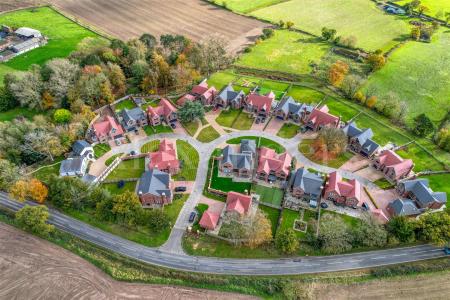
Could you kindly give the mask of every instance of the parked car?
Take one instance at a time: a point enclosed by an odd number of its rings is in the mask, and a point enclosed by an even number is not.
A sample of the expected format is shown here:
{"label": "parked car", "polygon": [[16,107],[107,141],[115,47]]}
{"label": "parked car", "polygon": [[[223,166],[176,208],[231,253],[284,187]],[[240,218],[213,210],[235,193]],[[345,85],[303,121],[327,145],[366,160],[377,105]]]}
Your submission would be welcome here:
{"label": "parked car", "polygon": [[197,215],[197,213],[195,212],[191,212],[190,216],[189,217],[189,222],[192,223],[193,223]]}
{"label": "parked car", "polygon": [[136,155],[136,151],[132,150],[130,153],[131,157],[132,156]]}
{"label": "parked car", "polygon": [[118,146],[122,145],[121,144],[121,141],[119,140],[115,140],[115,144]]}
{"label": "parked car", "polygon": [[186,192],[187,188],[184,186],[180,186],[175,188],[175,192]]}
{"label": "parked car", "polygon": [[328,208],[328,204],[324,202],[323,202],[320,204],[321,208],[325,209]]}
{"label": "parked car", "polygon": [[260,119],[258,117],[255,122],[257,124],[261,123],[260,122]]}
{"label": "parked car", "polygon": [[176,124],[175,123],[171,123],[170,125],[172,129],[175,129],[176,128]]}

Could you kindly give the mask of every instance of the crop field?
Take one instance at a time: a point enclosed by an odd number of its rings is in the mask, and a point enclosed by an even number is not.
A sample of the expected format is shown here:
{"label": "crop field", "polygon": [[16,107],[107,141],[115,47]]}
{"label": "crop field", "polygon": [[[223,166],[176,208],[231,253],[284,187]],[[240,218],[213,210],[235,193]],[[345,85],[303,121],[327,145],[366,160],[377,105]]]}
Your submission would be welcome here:
{"label": "crop field", "polygon": [[76,1],[68,0],[50,0],[50,2],[63,11],[80,19],[92,24],[113,36],[126,40],[137,37],[144,33],[150,33],[156,36],[163,34],[182,34],[197,41],[213,33],[217,33],[224,36],[232,44],[244,44],[256,36],[266,24],[259,21],[241,16],[219,8],[200,0],[188,0],[184,1],[174,0],[163,1],[157,0],[80,0]]}
{"label": "crop field", "polygon": [[19,1],[15,0],[2,0],[0,3],[0,12],[8,11],[16,9],[29,7],[38,5],[43,1],[35,0],[23,0]]}
{"label": "crop field", "polygon": [[450,91],[450,33],[441,31],[435,38],[432,43],[409,42],[401,48],[395,51],[384,68],[373,74],[369,79],[366,86],[372,89],[378,97],[382,97],[392,93],[396,94],[400,100],[407,102],[409,110],[407,117],[409,124],[415,116],[421,113],[425,113],[437,124],[445,115],[447,111],[444,107],[449,107]]}
{"label": "crop field", "polygon": [[[429,8],[429,11],[425,13],[427,14],[434,17],[435,17],[437,13],[442,12],[450,12],[450,1],[446,0],[420,0],[421,4]],[[403,5],[412,1],[408,0],[395,0],[391,2],[393,2],[399,5]]]}
{"label": "crop field", "polygon": [[[323,0],[319,1],[315,0],[292,0],[269,6],[250,12],[252,16],[275,23],[281,20],[294,22],[296,28],[318,35],[320,35],[323,27],[333,28],[337,30],[338,35],[347,37],[353,35],[356,37],[357,41],[356,45],[367,50],[387,49],[398,43],[398,39],[404,38],[409,32],[409,26],[402,18],[386,14],[377,8],[372,1],[362,0]],[[242,0],[243,3],[248,1]]]}
{"label": "crop field", "polygon": [[50,39],[48,44],[44,46],[23,54],[5,63],[0,63],[0,84],[3,85],[3,78],[6,73],[14,71],[25,71],[33,64],[42,64],[53,58],[60,57],[65,57],[75,50],[79,42],[87,37],[98,37],[96,34],[82,27],[62,16],[52,9],[47,7],[43,7],[33,11],[30,9],[25,9],[0,15],[0,24],[4,24],[14,27],[30,27],[39,30]]}

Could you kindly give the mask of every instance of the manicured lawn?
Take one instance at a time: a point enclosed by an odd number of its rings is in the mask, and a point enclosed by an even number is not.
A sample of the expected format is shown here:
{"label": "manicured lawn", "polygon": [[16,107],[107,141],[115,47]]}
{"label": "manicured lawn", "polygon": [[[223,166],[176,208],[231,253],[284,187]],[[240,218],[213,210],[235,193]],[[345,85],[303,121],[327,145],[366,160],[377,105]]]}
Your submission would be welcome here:
{"label": "manicured lawn", "polygon": [[118,112],[122,111],[124,109],[131,109],[136,107],[135,103],[130,99],[129,99],[122,101],[118,103],[114,106],[115,111]]}
{"label": "manicured lawn", "polygon": [[312,161],[316,163],[334,168],[339,168],[353,156],[354,155],[349,152],[345,152],[335,159],[326,161],[318,159],[314,156],[315,152],[311,145],[315,141],[313,140],[308,140],[304,139],[299,145],[299,150],[303,155],[304,153],[305,157]]}
{"label": "manicured lawn", "polygon": [[186,142],[181,140],[176,141],[178,159],[180,160],[182,165],[181,170],[177,175],[173,176],[174,180],[184,180],[193,181],[196,177],[199,159],[199,155],[195,148]]}
{"label": "manicured lawn", "polygon": [[236,63],[236,65],[246,67],[274,71],[278,71],[296,74],[308,74],[312,72],[311,61],[319,61],[328,52],[330,48],[329,44],[324,43],[320,40],[310,36],[293,31],[283,30],[276,30],[274,36],[261,42],[261,43],[253,47],[251,52],[244,54]]}
{"label": "manicured lawn", "polygon": [[93,147],[94,151],[95,157],[98,158],[102,157],[103,155],[111,150],[111,146],[110,148],[109,144],[98,144]]}
{"label": "manicured lawn", "polygon": [[171,127],[169,126],[164,125],[160,124],[162,125],[152,126],[148,125],[144,127],[144,130],[148,137],[149,136],[154,134],[163,133],[172,133],[173,131]]}
{"label": "manicured lawn", "polygon": [[450,50],[450,32],[447,30],[442,30],[433,37],[433,43],[410,42],[394,52],[389,59],[385,67],[371,75],[365,87],[369,87],[375,90],[378,97],[385,97],[390,93],[396,94],[401,101],[406,101],[408,106],[407,123],[411,124],[414,117],[421,113],[426,113],[437,125],[447,112],[444,108],[449,106],[450,92]]}
{"label": "manicured lawn", "polygon": [[194,120],[194,121],[187,123],[181,123],[182,125],[185,129],[189,135],[194,136],[196,133],[199,127],[199,120]]}
{"label": "manicured lawn", "polygon": [[283,198],[284,192],[280,189],[275,187],[271,188],[265,186],[259,185],[254,185],[252,189],[254,193],[259,194],[260,196],[260,202],[265,203],[266,203],[280,207]]}
{"label": "manicured lawn", "polygon": [[252,125],[254,120],[253,116],[247,113],[243,112],[241,113],[240,113],[233,123],[232,128],[240,130],[248,130],[250,129]]}
{"label": "manicured lawn", "polygon": [[285,123],[280,129],[277,135],[283,138],[288,138],[288,139],[292,138],[297,135],[298,131],[301,128],[299,127],[301,126],[290,123]]}
{"label": "manicured lawn", "polygon": [[275,236],[278,224],[278,220],[280,215],[280,210],[270,207],[262,205],[259,205],[259,209],[264,212],[270,221],[272,226],[272,235]]}
{"label": "manicured lawn", "polygon": [[236,12],[243,13],[248,13],[252,11],[282,2],[284,0],[250,0],[252,1],[246,0],[229,0],[225,1],[219,0],[210,0],[218,5],[222,5],[226,2],[226,8]]}
{"label": "manicured lawn", "polygon": [[[279,230],[285,230],[290,228],[294,229],[294,221],[298,219],[300,219],[300,215],[298,211],[294,211],[287,209],[283,209],[282,214],[282,220],[278,229]],[[300,238],[304,237],[305,233],[295,230],[296,235]]]}
{"label": "manicured lawn", "polygon": [[222,89],[227,85],[232,82],[238,79],[238,75],[235,74],[227,71],[221,71],[223,72],[219,72],[215,73],[209,77],[207,81],[210,86],[213,86],[220,91]]}
{"label": "manicured lawn", "polygon": [[154,140],[144,144],[141,148],[141,153],[143,153],[154,152],[158,150],[160,143],[160,141],[158,140]]}
{"label": "manicured lawn", "polygon": [[260,82],[259,86],[262,88],[270,91],[271,90],[275,92],[278,92],[283,93],[289,88],[290,84],[288,83],[278,81],[268,80],[264,80]]}
{"label": "manicured lawn", "polygon": [[121,156],[124,154],[122,153],[118,153],[120,154],[116,154],[112,156],[105,161],[105,165],[107,166],[111,165],[116,158]]}
{"label": "manicured lawn", "polygon": [[[26,117],[28,119],[32,119],[35,115],[39,114],[38,112],[30,110],[26,108],[17,107],[17,108],[12,109],[4,112],[0,112],[0,122],[9,121],[10,121],[20,116]],[[0,81],[0,85],[4,84]],[[0,64],[0,71],[2,66]]]}
{"label": "manicured lawn", "polygon": [[3,85],[3,75],[12,70],[26,71],[32,64],[37,64],[41,65],[52,58],[61,57],[67,57],[76,47],[80,41],[87,37],[99,38],[96,34],[80,26],[59,14],[49,7],[43,7],[33,11],[30,9],[21,10],[0,15],[0,24],[4,24],[13,27],[30,27],[40,31],[49,38],[48,44],[21,55],[5,63],[0,64],[0,84]]}
{"label": "manicured lawn", "polygon": [[254,136],[244,136],[242,137],[234,138],[227,141],[228,144],[240,144],[241,140],[244,139],[249,139],[257,141],[257,147],[267,147],[275,150],[278,154],[285,152],[285,148],[281,145],[274,141],[266,138],[261,138]]}
{"label": "manicured lawn", "polygon": [[357,38],[356,45],[367,50],[387,49],[398,43],[398,39],[403,38],[410,33],[409,25],[402,18],[386,14],[375,6],[374,2],[363,0],[323,0],[319,1],[315,0],[292,0],[251,12],[252,16],[273,22],[277,22],[280,20],[289,21],[293,21],[295,27],[317,35],[321,35],[321,28],[326,27],[336,29],[338,36],[348,37],[353,35]]}
{"label": "manicured lawn", "polygon": [[[430,16],[435,17],[438,12],[450,12],[450,1],[446,0],[420,0],[421,4],[425,6],[431,10],[425,13],[425,14]],[[399,5],[403,5],[412,2],[409,0],[394,0],[393,2]],[[441,17],[441,19],[446,19],[443,17]]]}
{"label": "manicured lawn", "polygon": [[251,190],[251,183],[241,182],[233,182],[232,178],[230,178],[218,177],[218,164],[215,160],[213,168],[211,184],[211,188],[219,190],[225,192],[233,191],[243,193],[247,192]]}
{"label": "manicured lawn", "polygon": [[311,103],[318,103],[323,100],[325,95],[322,93],[313,89],[307,87],[295,85],[293,85],[289,90],[286,95],[293,97],[297,102],[310,104]]}
{"label": "manicured lawn", "polygon": [[231,108],[227,110],[222,110],[218,117],[217,117],[215,121],[220,125],[226,127],[230,128],[237,117],[238,117],[242,110],[231,109]]}
{"label": "manicured lawn", "polygon": [[106,180],[126,179],[131,178],[140,178],[142,174],[145,170],[145,158],[140,158],[136,159],[132,159],[123,161],[110,173]]}
{"label": "manicured lawn", "polygon": [[208,126],[203,129],[202,130],[197,137],[198,140],[202,142],[207,143],[212,141],[218,138],[220,135],[212,126]]}
{"label": "manicured lawn", "polygon": [[43,167],[34,173],[32,173],[32,176],[41,181],[46,182],[49,180],[52,175],[56,175],[59,176],[59,172],[61,164],[61,161],[65,158],[61,157],[57,157],[54,162],[50,162],[47,166]]}
{"label": "manicured lawn", "polygon": [[347,121],[354,117],[358,114],[357,110],[347,105],[346,104],[345,102],[341,102],[333,98],[329,97],[328,97],[321,103],[327,105],[330,113],[337,116],[341,116],[341,118],[345,121]]}
{"label": "manicured lawn", "polygon": [[415,165],[414,167],[414,171],[432,170],[435,171],[443,170],[443,165],[436,160],[421,148],[415,144],[411,144],[404,149],[397,151],[397,154],[404,158],[408,158],[412,159]]}
{"label": "manicured lawn", "polygon": [[375,184],[382,189],[385,189],[392,188],[394,185],[388,181],[384,178],[382,178],[377,180],[373,183]]}
{"label": "manicured lawn", "polygon": [[137,182],[135,181],[131,181],[133,182],[125,182],[123,187],[121,188],[118,187],[118,183],[110,183],[102,184],[102,187],[108,190],[112,195],[116,195],[124,193],[126,191],[134,192],[136,187]]}
{"label": "manicured lawn", "polygon": [[[450,199],[450,183],[449,185],[450,179],[450,174],[434,174],[436,175],[425,176],[421,177],[429,180],[430,186],[434,191],[446,192],[447,194],[447,198]],[[448,207],[448,202],[447,205]]]}

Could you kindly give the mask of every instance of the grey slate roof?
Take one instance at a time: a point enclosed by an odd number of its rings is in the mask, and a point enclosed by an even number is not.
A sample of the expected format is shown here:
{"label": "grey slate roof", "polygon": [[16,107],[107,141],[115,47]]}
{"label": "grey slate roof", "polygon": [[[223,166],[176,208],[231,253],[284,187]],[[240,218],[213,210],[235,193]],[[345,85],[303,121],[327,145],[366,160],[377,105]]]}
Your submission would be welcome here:
{"label": "grey slate roof", "polygon": [[227,102],[229,104],[233,102],[237,102],[243,96],[245,96],[245,94],[242,90],[238,92],[235,91],[233,87],[229,84],[219,93],[218,97],[223,100]]}
{"label": "grey slate roof", "polygon": [[282,99],[279,103],[277,107],[277,110],[282,110],[286,115],[290,113],[292,114],[296,114],[300,115],[302,111],[310,112],[312,111],[314,107],[310,105],[299,103],[294,100],[291,96]]}
{"label": "grey slate roof", "polygon": [[290,186],[293,188],[300,188],[307,194],[318,197],[320,196],[322,190],[321,188],[323,185],[324,181],[322,177],[314,173],[309,172],[306,168],[301,168],[294,172],[291,173]]}
{"label": "grey slate roof", "polygon": [[151,170],[144,172],[141,177],[139,183],[138,190],[138,194],[150,194],[158,196],[162,196],[164,194],[165,196],[170,198],[172,193],[169,187],[170,179],[170,175],[157,169],[151,169]]}
{"label": "grey slate roof", "polygon": [[27,37],[40,37],[42,36],[41,32],[35,29],[30,28],[26,27],[20,27],[22,28],[18,28],[15,32],[15,34]]}
{"label": "grey slate roof", "polygon": [[231,163],[235,169],[241,169],[243,168],[249,170],[252,168],[252,159],[253,155],[247,152],[248,153],[235,153],[235,152],[231,146],[227,145],[222,151],[223,158],[222,160],[222,164],[227,163]]}
{"label": "grey slate roof", "polygon": [[72,146],[73,154],[75,156],[80,156],[84,149],[91,147],[91,144],[84,140],[79,140],[75,142],[74,143]]}
{"label": "grey slate roof", "polygon": [[447,196],[445,192],[434,192],[429,186],[429,181],[426,179],[418,179],[414,180],[409,180],[403,182],[406,192],[410,192],[414,194],[421,207],[425,207],[429,206],[433,202],[443,203],[447,203]]}
{"label": "grey slate roof", "polygon": [[82,157],[75,157],[73,158],[69,158],[61,162],[60,170],[60,174],[71,173],[78,173],[82,171],[82,167],[84,158]]}
{"label": "grey slate roof", "polygon": [[400,216],[408,216],[421,214],[422,210],[418,208],[412,200],[399,198],[400,199],[397,199],[388,205],[394,210],[394,214]]}
{"label": "grey slate roof", "polygon": [[140,108],[138,107],[136,107],[132,109],[127,109],[125,108],[122,112],[123,121],[126,123],[127,123],[131,120],[133,121],[137,121],[143,119],[145,119],[145,115],[144,111]]}
{"label": "grey slate roof", "polygon": [[352,122],[348,124],[342,129],[345,134],[350,138],[356,138],[358,142],[362,147],[362,148],[366,153],[370,155],[371,154],[379,148],[379,144],[378,144],[372,140],[373,135],[373,131],[369,128],[365,129],[362,130],[358,128],[355,122]]}
{"label": "grey slate roof", "polygon": [[256,141],[254,140],[246,139],[242,139],[241,141],[240,148],[240,152],[243,153],[252,153],[254,156],[256,153]]}
{"label": "grey slate roof", "polygon": [[34,48],[37,46],[39,46],[39,42],[40,42],[38,38],[31,38],[33,39],[29,39],[17,44],[14,45],[10,48],[15,52],[19,52],[26,51],[30,49]]}

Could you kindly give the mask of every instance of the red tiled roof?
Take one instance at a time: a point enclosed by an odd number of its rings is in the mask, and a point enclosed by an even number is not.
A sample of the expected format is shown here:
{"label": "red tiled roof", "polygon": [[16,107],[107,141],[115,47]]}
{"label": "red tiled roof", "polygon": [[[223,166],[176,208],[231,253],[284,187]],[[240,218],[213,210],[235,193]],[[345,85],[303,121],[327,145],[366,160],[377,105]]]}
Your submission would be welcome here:
{"label": "red tiled roof", "polygon": [[228,192],[227,194],[226,209],[228,211],[233,211],[238,213],[241,215],[247,213],[250,207],[251,201],[251,196],[235,192]]}
{"label": "red tiled roof", "polygon": [[176,152],[173,143],[165,139],[161,141],[158,152],[153,152],[149,154],[150,160],[149,165],[149,169],[156,168],[160,170],[171,169],[169,168],[174,168],[178,169],[180,164],[180,163],[176,156]]}
{"label": "red tiled roof", "polygon": [[219,220],[220,215],[211,211],[208,210],[204,212],[200,221],[199,220],[199,225],[203,228],[210,230],[214,230],[216,227]]}
{"label": "red tiled roof", "polygon": [[314,108],[309,117],[308,122],[310,122],[316,127],[320,126],[329,125],[336,127],[339,125],[339,120],[340,118],[333,115],[329,113],[329,108],[325,105],[324,105],[318,109]]}
{"label": "red tiled roof", "polygon": [[326,189],[326,193],[331,192],[335,192],[339,195],[348,198],[356,198],[360,204],[361,202],[361,185],[358,181],[354,179],[349,181],[344,181],[341,176],[336,171],[331,173],[329,179],[328,184]]}
{"label": "red tiled roof", "polygon": [[177,104],[180,106],[184,105],[187,101],[195,101],[196,97],[190,94],[186,94],[177,100]]}
{"label": "red tiled roof", "polygon": [[148,114],[152,116],[152,117],[157,116],[163,116],[167,117],[172,113],[176,112],[177,111],[175,107],[167,99],[163,98],[157,107],[148,106],[147,110]]}
{"label": "red tiled roof", "polygon": [[283,171],[286,175],[289,174],[290,165],[293,158],[286,152],[280,155],[279,155],[272,149],[265,147],[261,147],[259,155],[259,159],[257,173],[264,172],[268,174],[272,171],[276,172]]}
{"label": "red tiled roof", "polygon": [[104,121],[98,122],[93,124],[94,131],[97,138],[102,138],[100,137],[108,136],[112,129],[115,129],[113,136],[115,136],[123,134],[123,130],[121,126],[118,124],[114,118],[110,116],[106,116]]}
{"label": "red tiled roof", "polygon": [[406,174],[411,170],[413,166],[413,162],[410,158],[405,160],[398,155],[398,154],[391,150],[385,150],[379,155],[378,159],[381,165],[385,165],[387,167],[393,168],[395,172],[397,178],[401,177],[401,176]]}
{"label": "red tiled roof", "polygon": [[247,103],[257,108],[259,110],[258,111],[263,109],[266,111],[270,111],[271,109],[272,103],[275,97],[275,95],[271,92],[266,95],[260,95],[256,93],[252,93],[248,96]]}

